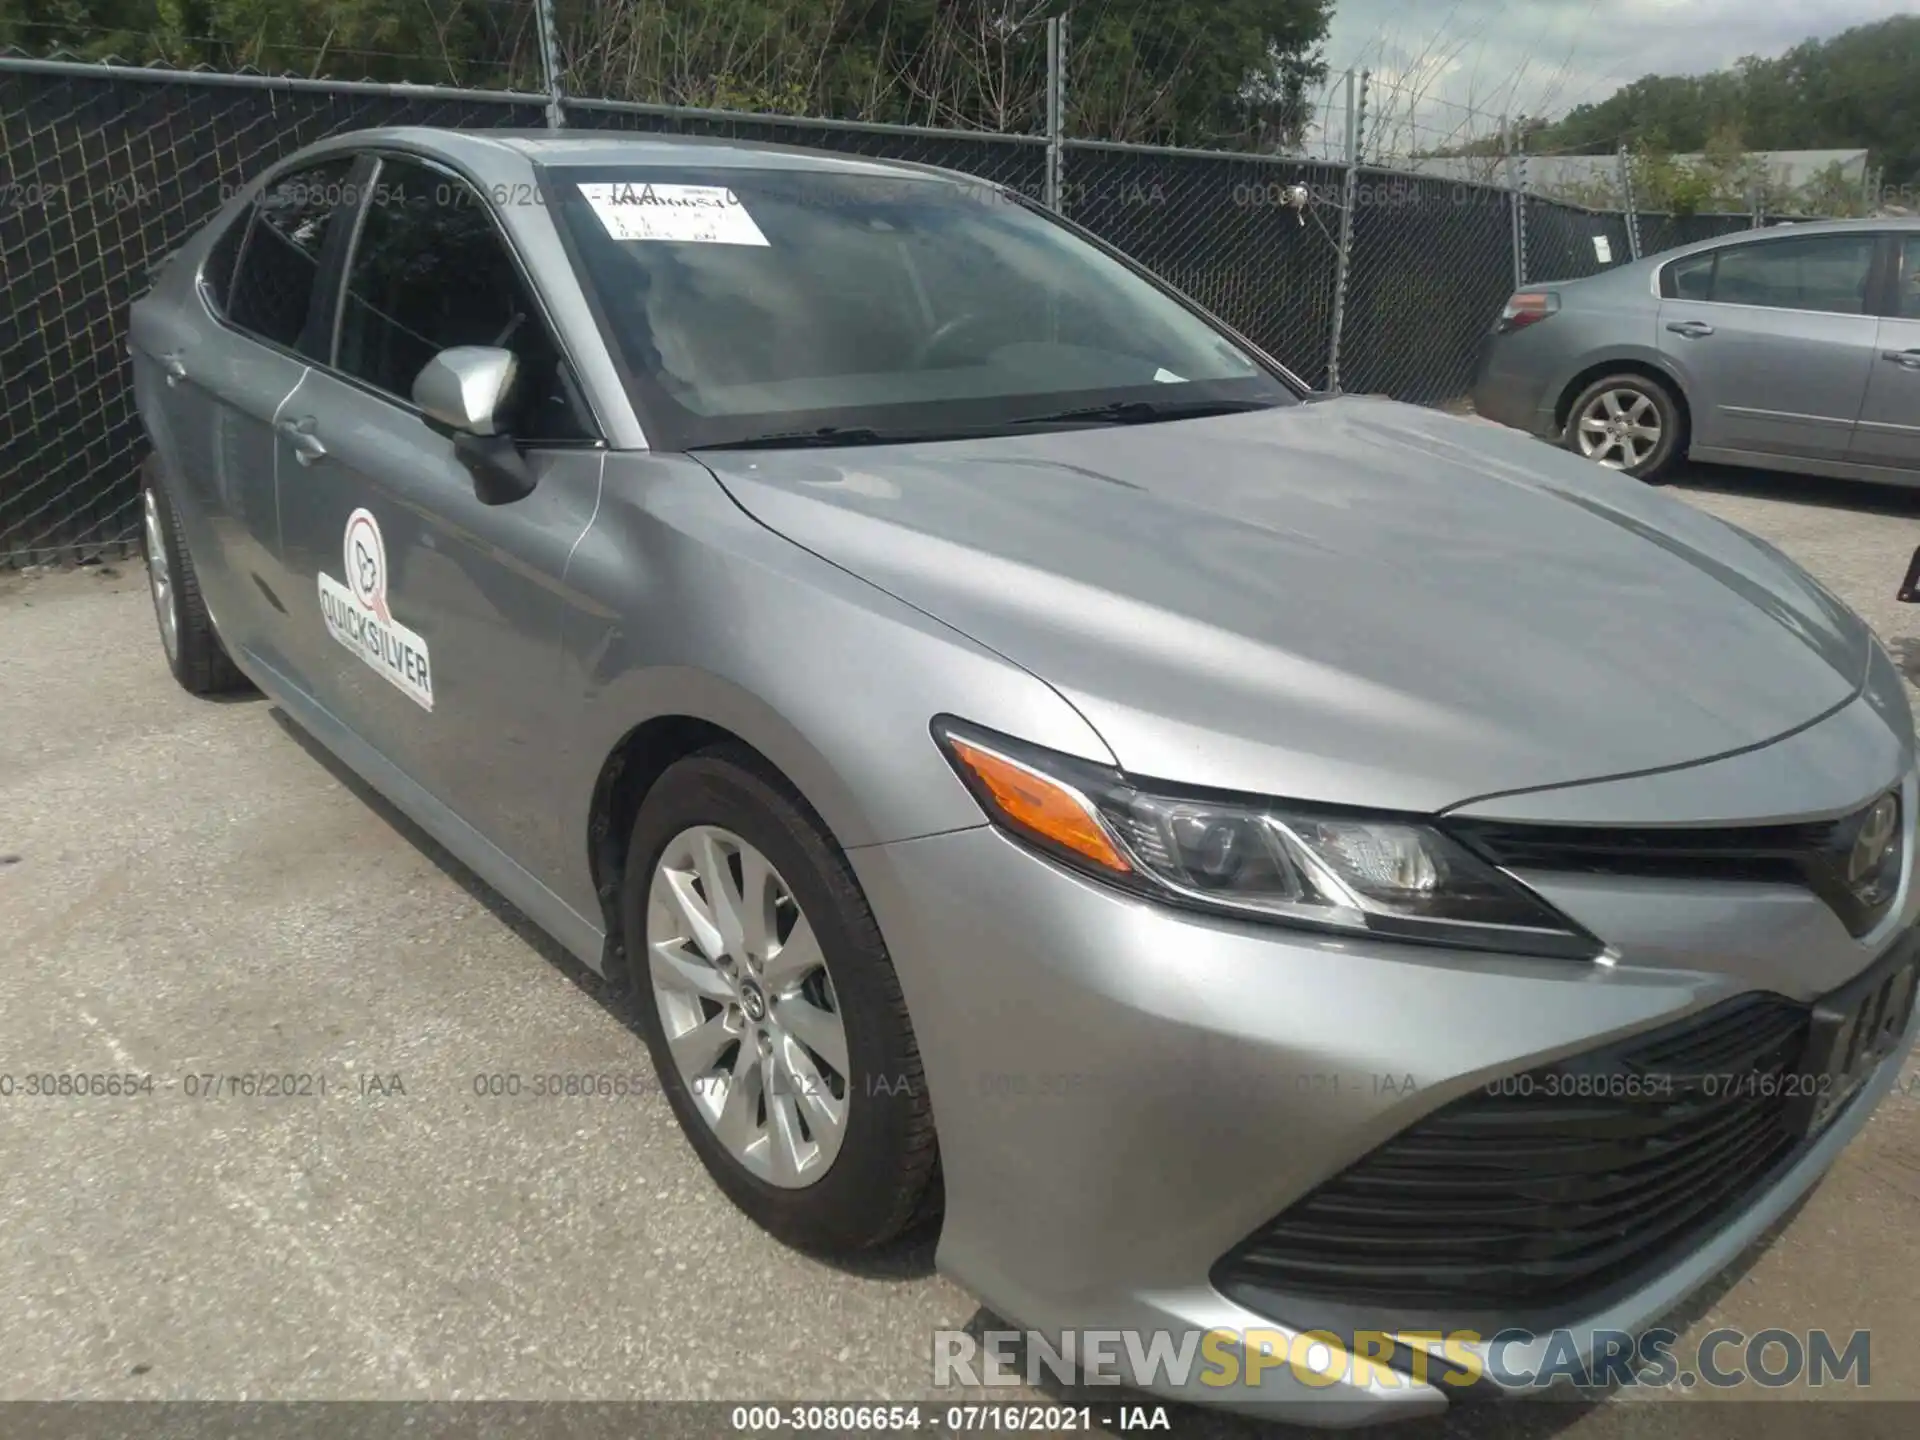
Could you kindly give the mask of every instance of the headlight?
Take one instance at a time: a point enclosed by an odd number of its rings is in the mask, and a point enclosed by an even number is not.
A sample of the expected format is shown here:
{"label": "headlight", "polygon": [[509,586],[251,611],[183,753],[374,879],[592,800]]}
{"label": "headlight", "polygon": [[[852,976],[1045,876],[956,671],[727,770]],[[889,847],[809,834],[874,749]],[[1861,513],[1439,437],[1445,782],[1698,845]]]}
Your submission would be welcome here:
{"label": "headlight", "polygon": [[1414,819],[1274,801],[1140,788],[1118,772],[941,717],[933,724],[935,738],[991,820],[1013,835],[1079,871],[1164,902],[1292,925],[1462,947],[1589,960],[1601,952],[1600,943],[1521,884],[1428,823]]}

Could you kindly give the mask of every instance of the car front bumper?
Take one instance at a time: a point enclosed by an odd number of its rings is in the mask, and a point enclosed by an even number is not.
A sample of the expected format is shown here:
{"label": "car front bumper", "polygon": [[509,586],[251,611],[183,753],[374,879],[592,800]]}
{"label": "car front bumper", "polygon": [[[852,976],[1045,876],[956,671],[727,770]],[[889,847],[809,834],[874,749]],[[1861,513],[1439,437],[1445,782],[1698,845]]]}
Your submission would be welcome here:
{"label": "car front bumper", "polygon": [[[1171,1332],[1295,1333],[1318,1326],[1311,1298],[1287,1306],[1298,1329],[1229,1300],[1208,1279],[1214,1263],[1264,1223],[1431,1111],[1488,1083],[1764,987],[1784,958],[1762,955],[1750,975],[1713,956],[1694,967],[1664,953],[1650,963],[1583,964],[1391,945],[1175,913],[1080,879],[985,827],[850,852],[898,968],[916,1027],[940,1135],[947,1208],[937,1263],[1013,1327],[1054,1336],[1066,1331]],[[1794,1204],[1859,1128],[1898,1075],[1908,1037],[1821,1135],[1633,1291],[1565,1324],[1578,1333],[1644,1330],[1726,1266]],[[1122,1345],[1116,1362],[1127,1383],[1174,1399],[1253,1410],[1283,1420],[1344,1427],[1444,1410],[1450,1392],[1399,1374],[1311,1387],[1284,1364],[1231,1384],[1134,1371]],[[1819,924],[1811,896],[1757,887],[1785,944],[1805,944]],[[1724,884],[1694,895],[1702,921],[1727,905]],[[1659,923],[1667,934],[1686,926],[1670,884]],[[1903,927],[1914,914],[1911,878],[1898,906]],[[1510,1371],[1527,1360],[1522,1346],[1504,1354]]]}

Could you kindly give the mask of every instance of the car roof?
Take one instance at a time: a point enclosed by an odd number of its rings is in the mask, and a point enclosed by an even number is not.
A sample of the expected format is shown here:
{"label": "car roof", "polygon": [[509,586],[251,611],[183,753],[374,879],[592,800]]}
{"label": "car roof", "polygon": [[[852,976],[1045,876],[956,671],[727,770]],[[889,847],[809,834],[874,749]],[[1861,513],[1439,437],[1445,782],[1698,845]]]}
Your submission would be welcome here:
{"label": "car roof", "polygon": [[1779,221],[1761,228],[1737,230],[1666,250],[1647,259],[1663,264],[1679,256],[1712,250],[1752,240],[1784,236],[1841,234],[1853,232],[1920,231],[1920,216],[1886,216],[1814,221]]}
{"label": "car roof", "polygon": [[724,137],[688,136],[643,132],[414,127],[378,127],[339,133],[306,148],[301,155],[314,155],[373,146],[409,150],[456,162],[487,180],[511,179],[533,167],[649,165],[845,173],[922,179],[937,178],[974,185],[986,183],[981,177],[913,162],[876,159],[827,150]]}
{"label": "car roof", "polygon": [[1788,236],[1858,233],[1907,232],[1920,231],[1920,216],[1890,216],[1818,221],[1782,221],[1757,229],[1743,229],[1661,250],[1631,262],[1615,265],[1586,278],[1534,283],[1578,286],[1598,292],[1637,287],[1651,283],[1648,276],[1679,259],[1757,240],[1777,239]]}

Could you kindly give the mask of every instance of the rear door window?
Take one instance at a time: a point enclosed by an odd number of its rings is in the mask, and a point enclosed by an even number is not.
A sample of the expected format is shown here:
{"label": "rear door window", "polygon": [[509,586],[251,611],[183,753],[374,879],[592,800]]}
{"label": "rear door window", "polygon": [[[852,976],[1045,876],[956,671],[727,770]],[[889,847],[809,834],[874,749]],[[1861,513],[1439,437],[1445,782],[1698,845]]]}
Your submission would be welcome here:
{"label": "rear door window", "polygon": [[1896,293],[1895,311],[1901,318],[1920,319],[1920,234],[1910,234],[1903,239],[1899,277]]}
{"label": "rear door window", "polygon": [[308,320],[318,282],[322,253],[329,234],[353,196],[347,182],[354,159],[346,155],[278,179],[257,199],[236,264],[226,305],[227,319],[237,327],[287,349],[300,349],[303,335],[310,334]]}
{"label": "rear door window", "polygon": [[1751,306],[1856,315],[1865,313],[1878,237],[1857,233],[1759,241],[1725,248],[1673,263],[1666,271],[1666,286],[1672,298]]}
{"label": "rear door window", "polygon": [[1675,299],[1705,301],[1711,299],[1715,257],[1714,253],[1709,252],[1674,262],[1667,271],[1670,292]]}

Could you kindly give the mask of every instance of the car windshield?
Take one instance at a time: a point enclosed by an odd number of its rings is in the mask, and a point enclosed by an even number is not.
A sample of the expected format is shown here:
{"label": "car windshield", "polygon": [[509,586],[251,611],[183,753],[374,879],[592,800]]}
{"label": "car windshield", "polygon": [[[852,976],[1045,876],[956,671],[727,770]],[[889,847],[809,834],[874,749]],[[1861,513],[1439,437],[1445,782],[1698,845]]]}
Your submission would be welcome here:
{"label": "car windshield", "polygon": [[653,441],[662,448],[752,444],[852,443],[1017,431],[1050,425],[1121,424],[1294,403],[1299,395],[1264,363],[1160,288],[1062,225],[991,187],[953,180],[812,170],[557,167],[549,191]]}

